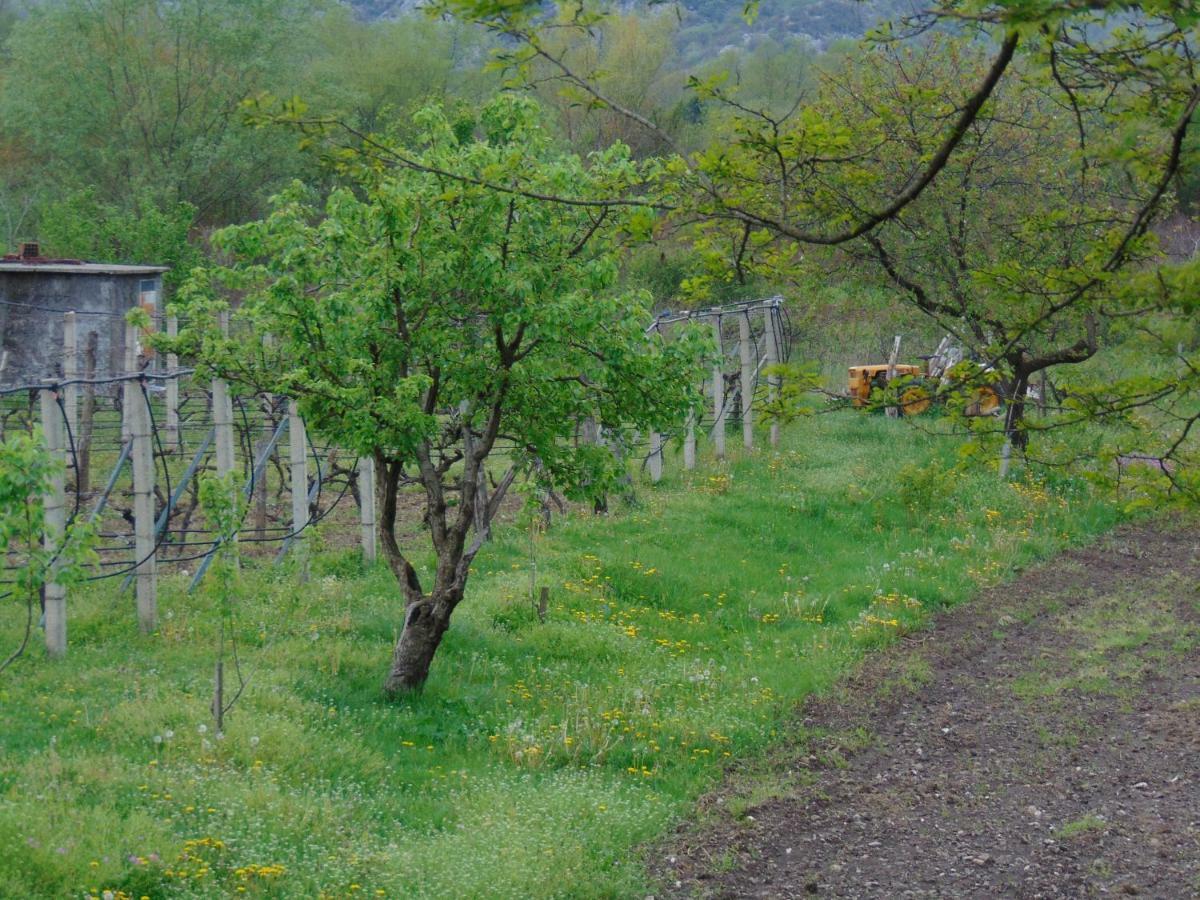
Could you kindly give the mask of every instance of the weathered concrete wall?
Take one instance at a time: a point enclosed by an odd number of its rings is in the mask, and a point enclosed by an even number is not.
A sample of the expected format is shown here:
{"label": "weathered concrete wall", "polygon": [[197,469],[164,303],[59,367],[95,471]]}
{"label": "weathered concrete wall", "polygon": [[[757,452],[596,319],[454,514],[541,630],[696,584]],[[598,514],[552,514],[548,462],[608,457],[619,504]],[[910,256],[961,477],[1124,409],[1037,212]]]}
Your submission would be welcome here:
{"label": "weathered concrete wall", "polygon": [[89,331],[98,335],[97,378],[122,374],[125,346],[125,313],[138,304],[140,283],[147,275],[81,274],[32,272],[0,272],[0,358],[5,359],[0,375],[0,387],[39,382],[62,375],[64,311],[77,312],[81,376],[84,368],[83,351],[87,344]]}

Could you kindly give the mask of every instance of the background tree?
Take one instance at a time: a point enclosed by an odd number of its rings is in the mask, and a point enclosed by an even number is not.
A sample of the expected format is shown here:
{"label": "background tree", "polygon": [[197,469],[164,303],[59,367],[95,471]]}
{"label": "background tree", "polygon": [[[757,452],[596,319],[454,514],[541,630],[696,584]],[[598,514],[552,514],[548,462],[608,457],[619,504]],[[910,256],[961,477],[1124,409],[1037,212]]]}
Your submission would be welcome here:
{"label": "background tree", "polygon": [[[1086,362],[1102,349],[1111,321],[1125,309],[1114,292],[1117,266],[1139,266],[1152,258],[1154,246],[1141,220],[1161,188],[1163,164],[1151,164],[1154,155],[1170,154],[1171,140],[1161,138],[1136,159],[1105,152],[1109,138],[1096,132],[1116,125],[1078,95],[1080,120],[1064,116],[1049,73],[1022,64],[973,122],[951,162],[920,198],[847,250],[859,267],[873,267],[913,306],[958,340],[968,353],[994,370],[979,377],[998,387],[1006,401],[1005,436],[1021,450],[1026,445],[1026,393],[1037,375],[1053,367]],[[977,79],[985,62],[979,48],[959,40],[935,39],[915,48],[891,45],[827,81],[821,106],[845,111],[850,129],[874,136],[879,150],[863,163],[874,169],[918,167],[913,155],[955,100],[948,85]],[[838,190],[847,216],[873,201],[848,182]],[[880,115],[879,110],[904,110],[904,115]],[[1073,303],[1057,308],[1077,291],[1082,293]],[[1091,139],[1080,146],[1080,126]]]}
{"label": "background tree", "polygon": [[483,69],[489,49],[482,32],[458,21],[436,19],[422,15],[407,15],[394,20],[366,22],[355,18],[349,10],[339,7],[325,11],[314,29],[312,58],[296,84],[289,86],[288,95],[299,95],[312,107],[342,117],[364,131],[401,130],[403,136],[411,136],[411,114],[431,102],[481,103],[498,87],[498,76]]}
{"label": "background tree", "polygon": [[[404,597],[403,625],[385,687],[392,694],[420,688],[466,586],[470,567],[508,486],[518,474],[536,471],[578,497],[597,496],[619,472],[611,451],[575,442],[576,424],[593,416],[615,441],[634,429],[663,428],[683,418],[699,381],[697,339],[652,342],[643,333],[651,318],[645,294],[613,292],[617,241],[636,221],[618,209],[558,206],[468,183],[483,178],[536,185],[540,190],[603,197],[622,192],[641,176],[619,145],[588,160],[555,152],[532,99],[503,94],[484,108],[477,123],[429,109],[419,118],[426,131],[421,149],[403,151],[373,141],[370,155],[345,151],[339,157],[358,190],[337,190],[318,208],[298,186],[278,198],[268,219],[224,231],[214,239],[235,263],[199,272],[178,306],[192,324],[179,345],[216,372],[254,387],[295,397],[313,430],[376,461],[379,474],[381,544]],[[420,549],[401,547],[397,535],[397,495],[406,488],[420,492],[434,560],[433,572],[420,572]],[[233,339],[222,339],[205,312],[223,304],[222,286],[243,297],[234,314]],[[394,151],[415,163],[389,169],[378,162]],[[264,352],[261,335],[274,335],[273,349]]]}
{"label": "background tree", "polygon": [[89,188],[60,198],[44,202],[39,211],[38,234],[43,255],[129,264],[151,262],[171,267],[163,277],[166,288],[172,292],[192,268],[201,262],[202,252],[191,239],[197,209],[188,202],[180,202],[170,207],[161,208],[149,197],[135,198],[127,205],[100,202],[94,189]]}
{"label": "background tree", "polygon": [[248,214],[275,177],[295,171],[294,146],[285,137],[261,134],[242,125],[241,101],[257,92],[295,83],[310,50],[308,26],[316,3],[300,0],[68,0],[34,7],[10,34],[0,107],[2,142],[20,146],[39,183],[77,190],[90,187],[102,203],[130,206],[147,198],[165,210],[183,201],[195,205],[199,222],[224,222]]}

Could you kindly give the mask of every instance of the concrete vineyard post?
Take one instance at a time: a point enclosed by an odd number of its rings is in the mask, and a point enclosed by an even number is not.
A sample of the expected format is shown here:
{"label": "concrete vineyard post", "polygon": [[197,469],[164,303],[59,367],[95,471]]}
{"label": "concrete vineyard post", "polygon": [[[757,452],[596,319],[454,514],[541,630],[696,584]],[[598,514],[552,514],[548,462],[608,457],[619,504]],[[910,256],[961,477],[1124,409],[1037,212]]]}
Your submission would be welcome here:
{"label": "concrete vineyard post", "polygon": [[155,473],[152,430],[150,424],[149,396],[134,382],[130,396],[129,412],[132,447],[133,491],[135,546],[134,550],[136,563],[135,576],[138,621],[142,632],[149,633],[155,629],[157,620],[154,487]]}
{"label": "concrete vineyard post", "polygon": [[[766,358],[766,364],[768,368],[778,365],[780,361],[779,331],[776,320],[776,313],[779,308],[779,299],[770,302],[764,310],[764,326]],[[780,377],[776,374],[768,375],[768,400],[773,405],[778,402],[781,385]],[[780,430],[778,420],[773,420],[770,427],[770,446],[775,447],[779,445]]]}
{"label": "concrete vineyard post", "polygon": [[738,316],[739,328],[740,384],[743,443],[746,449],[753,449],[753,430],[752,411],[754,384],[754,363],[751,340],[751,326],[748,312],[744,311]]}
{"label": "concrete vineyard post", "polygon": [[999,476],[1001,480],[1007,480],[1010,471],[1012,447],[1011,439],[1006,437],[1002,445],[999,464]]}
{"label": "concrete vineyard post", "polygon": [[718,314],[713,321],[713,328],[716,351],[716,360],[714,364],[712,380],[712,394],[714,414],[713,438],[716,456],[720,459],[725,458],[725,428],[726,414],[724,393],[723,352],[721,330],[721,318]]}
{"label": "concrete vineyard post", "polygon": [[693,408],[689,410],[686,422],[686,429],[683,454],[684,456],[684,466],[686,470],[693,470],[696,465],[696,410]]}
{"label": "concrete vineyard post", "polygon": [[[177,354],[168,353],[166,359],[167,366],[165,427],[164,446],[170,452],[178,452],[180,448],[179,411],[179,383],[176,374],[179,364]],[[172,338],[178,337],[178,320],[176,316],[168,316],[166,323],[167,337]]]}
{"label": "concrete vineyard post", "polygon": [[374,457],[362,457],[359,462],[359,487],[361,522],[361,537],[364,563],[373,564],[377,558],[376,488],[376,469]]}
{"label": "concrete vineyard post", "polygon": [[71,382],[78,380],[79,370],[78,326],[76,312],[67,312],[64,316],[63,367],[64,384],[63,397],[68,439],[66,445],[77,444],[78,440],[77,413],[79,388],[77,384]]}
{"label": "concrete vineyard post", "polygon": [[[259,540],[265,540],[268,521],[268,494],[269,466],[264,463],[260,476],[254,479],[253,488],[253,517],[256,536]],[[254,459],[258,460],[270,451],[270,444],[272,440],[270,426],[276,406],[274,394],[266,393],[260,397],[259,410],[263,420],[262,437],[254,446]],[[262,341],[264,357],[268,357],[273,350],[274,344],[273,337],[269,334],[263,334]]]}
{"label": "concrete vineyard post", "polygon": [[[227,381],[215,377],[212,382],[212,416],[215,433],[217,474],[224,477],[235,469],[232,401]],[[229,324],[228,312],[221,312],[220,317],[220,324],[223,334],[228,334]]]}
{"label": "concrete vineyard post", "polygon": [[[137,328],[131,324],[125,324],[125,340],[123,374],[128,377],[137,373]],[[132,380],[127,380],[122,383],[122,402],[121,435],[122,443],[128,442],[130,438],[130,427],[129,407],[133,400],[133,393],[136,388]]]}
{"label": "concrete vineyard post", "polygon": [[[88,383],[83,386],[83,396],[79,427],[79,433],[76,443],[76,492],[80,494],[88,493],[90,485],[90,464],[95,408],[95,384]],[[84,353],[84,379],[89,382],[95,377],[98,342],[98,335],[96,331],[90,331],[87,336]]]}
{"label": "concrete vineyard post", "polygon": [[298,406],[295,400],[288,400],[290,468],[291,475],[292,515],[292,530],[294,537],[294,551],[301,563],[301,571],[305,571],[305,545],[303,531],[309,520],[307,461],[307,442],[304,422],[298,411]]}
{"label": "concrete vineyard post", "polygon": [[[59,658],[65,655],[67,647],[66,600],[64,588],[54,580],[58,564],[53,562],[44,587],[45,638],[48,655]],[[51,553],[58,553],[65,536],[66,509],[65,504],[65,476],[60,466],[52,478],[44,497],[44,548]],[[56,391],[41,389],[40,394],[42,428],[48,454],[59,464],[64,462],[64,451],[62,416],[58,408]]]}

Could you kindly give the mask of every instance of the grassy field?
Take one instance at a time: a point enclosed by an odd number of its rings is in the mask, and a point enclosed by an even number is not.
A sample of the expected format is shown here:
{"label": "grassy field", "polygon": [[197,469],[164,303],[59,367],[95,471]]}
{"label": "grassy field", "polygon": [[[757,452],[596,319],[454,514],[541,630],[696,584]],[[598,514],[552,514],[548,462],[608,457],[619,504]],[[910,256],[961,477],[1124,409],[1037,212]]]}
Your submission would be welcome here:
{"label": "grassy field", "polygon": [[[379,693],[400,613],[395,585],[383,567],[365,572],[350,553],[316,553],[307,584],[287,569],[244,569],[236,602],[246,690],[218,736],[208,711],[215,651],[216,598],[185,593],[182,575],[162,581],[162,627],[148,638],[136,631],[132,598],[104,589],[70,600],[70,657],[54,664],[35,652],[0,679],[0,896],[261,897],[423,896],[444,897],[641,896],[647,889],[642,849],[688,811],[732,760],[756,756],[778,740],[797,701],[837,677],[867,649],[919,624],[932,609],[968,599],[978,586],[1003,580],[1016,568],[1110,527],[1119,514],[1075,481],[1001,483],[992,472],[953,472],[956,446],[884,418],[846,413],[813,418],[790,429],[779,453],[765,451],[686,474],[670,463],[666,480],[604,519],[563,519],[545,536],[511,528],[485,551],[423,695],[393,706]],[[531,584],[552,588],[547,620],[540,623],[530,600]],[[2,646],[18,641],[16,607],[0,620]]]}

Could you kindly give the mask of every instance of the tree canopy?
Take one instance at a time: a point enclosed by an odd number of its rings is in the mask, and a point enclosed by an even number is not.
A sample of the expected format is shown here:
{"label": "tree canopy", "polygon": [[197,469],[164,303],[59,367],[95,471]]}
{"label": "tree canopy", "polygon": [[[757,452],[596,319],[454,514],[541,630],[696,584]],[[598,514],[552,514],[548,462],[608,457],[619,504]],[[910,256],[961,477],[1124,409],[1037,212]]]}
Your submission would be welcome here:
{"label": "tree canopy", "polygon": [[[227,378],[297,398],[310,428],[376,462],[379,472],[382,546],[405,597],[404,625],[386,687],[391,693],[420,687],[455,606],[462,600],[470,566],[492,517],[516,473],[532,474],[580,497],[598,496],[622,470],[611,450],[580,442],[576,432],[586,418],[597,421],[611,445],[632,444],[632,432],[678,424],[695,398],[702,344],[685,334],[667,344],[644,333],[652,318],[646,293],[615,290],[618,242],[638,225],[629,211],[552,205],[437,174],[505,181],[518,177],[542,191],[602,197],[625,190],[642,176],[620,145],[585,160],[555,150],[533,100],[501,94],[474,117],[452,117],[437,107],[421,112],[422,141],[407,153],[418,165],[387,170],[363,154],[342,154],[343,167],[358,189],[338,189],[320,203],[298,184],[274,199],[268,218],[226,230],[214,240],[235,262],[199,270],[177,306],[190,323],[178,346]],[[421,549],[400,546],[396,529],[397,491],[419,491],[436,561],[433,572],[420,572]],[[222,337],[210,313],[228,303],[223,288],[239,293],[230,339]]]}

